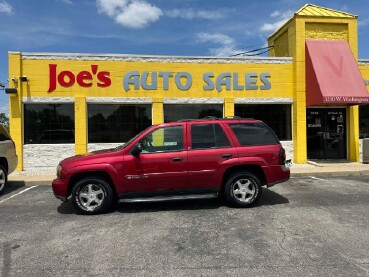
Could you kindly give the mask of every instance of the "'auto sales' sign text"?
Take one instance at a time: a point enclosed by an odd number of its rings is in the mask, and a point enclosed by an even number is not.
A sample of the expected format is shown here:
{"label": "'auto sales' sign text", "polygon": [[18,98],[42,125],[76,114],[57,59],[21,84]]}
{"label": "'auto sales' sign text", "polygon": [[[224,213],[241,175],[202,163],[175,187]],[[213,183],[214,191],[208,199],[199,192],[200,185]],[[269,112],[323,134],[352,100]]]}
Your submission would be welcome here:
{"label": "'auto sales' sign text", "polygon": [[[193,86],[193,78],[191,73],[187,72],[151,71],[153,72],[146,71],[142,72],[136,71],[129,71],[123,77],[123,89],[127,92],[133,90],[157,90],[162,87],[165,91],[176,88],[182,91],[187,91]],[[228,72],[222,73],[217,75],[211,72],[207,72],[202,74],[202,86],[204,91],[218,91],[218,92],[234,90],[242,91],[245,90],[267,90],[271,89],[271,81],[270,83],[271,74],[267,72],[260,73],[248,72],[244,73]],[[96,85],[102,88],[109,87],[111,83],[110,71],[100,70],[98,65],[91,65],[89,70],[85,70],[74,73],[68,70],[58,70],[57,64],[49,64],[49,84],[48,93],[53,92],[58,86],[67,88],[76,85],[87,88]]]}

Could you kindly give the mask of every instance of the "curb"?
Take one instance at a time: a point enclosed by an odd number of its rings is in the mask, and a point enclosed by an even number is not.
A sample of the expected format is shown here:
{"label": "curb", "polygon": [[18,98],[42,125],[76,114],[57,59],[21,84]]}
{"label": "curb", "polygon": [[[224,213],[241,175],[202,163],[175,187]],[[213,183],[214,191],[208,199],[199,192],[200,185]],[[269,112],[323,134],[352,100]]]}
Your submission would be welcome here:
{"label": "curb", "polygon": [[[359,170],[355,171],[341,171],[309,172],[291,172],[291,177],[344,177],[361,176],[368,175],[369,177],[369,170]],[[35,179],[31,180],[12,180],[10,179],[8,183],[11,186],[16,186],[20,187],[25,186],[51,186],[53,179],[47,180],[39,180]]]}
{"label": "curb", "polygon": [[26,186],[51,186],[52,180],[48,181],[43,180],[41,181],[34,180],[30,181],[18,180],[9,180],[8,183],[9,186],[15,186],[19,187]]}
{"label": "curb", "polygon": [[307,177],[311,176],[316,177],[341,177],[360,176],[369,175],[369,170],[361,170],[359,171],[343,171],[345,172],[340,171],[336,171],[332,172],[333,171],[319,172],[294,172],[296,173],[291,172],[291,177]]}

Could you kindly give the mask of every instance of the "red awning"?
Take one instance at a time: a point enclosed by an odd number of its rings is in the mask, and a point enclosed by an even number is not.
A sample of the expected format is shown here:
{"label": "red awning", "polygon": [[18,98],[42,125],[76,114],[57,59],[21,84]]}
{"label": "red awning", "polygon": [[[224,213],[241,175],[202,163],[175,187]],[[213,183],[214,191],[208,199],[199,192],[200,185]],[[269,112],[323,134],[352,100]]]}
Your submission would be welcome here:
{"label": "red awning", "polygon": [[307,106],[325,105],[346,105],[369,104],[369,94],[366,88],[364,81],[350,47],[347,41],[315,40],[306,40],[306,102]]}

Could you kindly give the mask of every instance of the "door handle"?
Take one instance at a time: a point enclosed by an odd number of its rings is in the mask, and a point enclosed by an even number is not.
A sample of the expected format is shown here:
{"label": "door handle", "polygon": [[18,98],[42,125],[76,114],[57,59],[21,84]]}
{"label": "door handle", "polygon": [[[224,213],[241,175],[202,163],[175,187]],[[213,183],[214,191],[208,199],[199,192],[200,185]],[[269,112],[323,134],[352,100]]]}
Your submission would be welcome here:
{"label": "door handle", "polygon": [[224,158],[228,158],[232,157],[232,154],[228,153],[229,154],[222,154],[221,157]]}
{"label": "door handle", "polygon": [[174,162],[178,162],[183,160],[183,158],[181,157],[173,157],[172,160]]}

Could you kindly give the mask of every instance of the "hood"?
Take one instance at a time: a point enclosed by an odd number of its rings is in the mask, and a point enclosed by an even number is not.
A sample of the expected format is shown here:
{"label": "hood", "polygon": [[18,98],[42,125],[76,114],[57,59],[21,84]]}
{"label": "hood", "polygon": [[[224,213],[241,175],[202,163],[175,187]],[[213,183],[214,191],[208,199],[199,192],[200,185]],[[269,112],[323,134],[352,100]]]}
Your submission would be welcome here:
{"label": "hood", "polygon": [[111,156],[112,152],[113,153],[117,151],[113,148],[114,149],[107,149],[90,152],[86,154],[74,155],[76,156],[69,157],[61,161],[60,164],[63,166],[73,167],[73,166],[85,164],[103,162],[107,156]]}

